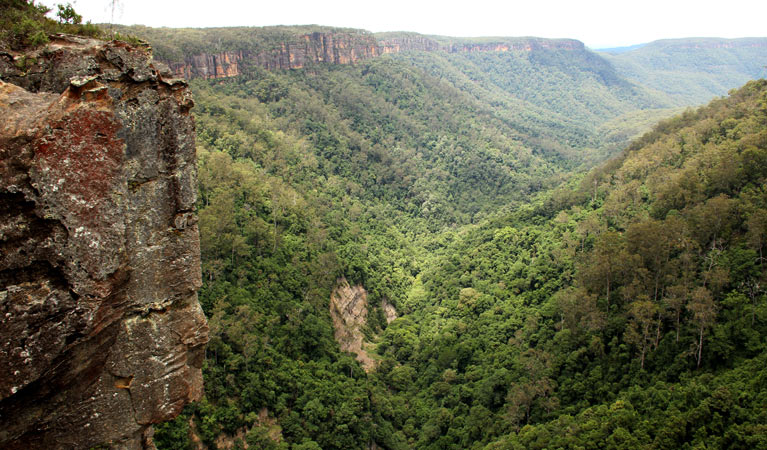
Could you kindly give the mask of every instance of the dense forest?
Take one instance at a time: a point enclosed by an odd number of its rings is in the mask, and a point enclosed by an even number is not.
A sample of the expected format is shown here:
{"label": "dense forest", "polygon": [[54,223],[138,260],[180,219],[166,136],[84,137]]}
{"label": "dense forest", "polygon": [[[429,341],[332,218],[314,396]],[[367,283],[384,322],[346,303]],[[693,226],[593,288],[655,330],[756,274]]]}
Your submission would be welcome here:
{"label": "dense forest", "polygon": [[[154,439],[159,449],[224,448],[306,449],[767,448],[767,352],[767,80],[752,81],[699,109],[682,109],[735,86],[731,80],[757,69],[751,53],[710,44],[710,62],[679,50],[688,44],[660,42],[622,53],[600,55],[584,48],[488,52],[409,51],[379,56],[348,65],[317,64],[297,70],[269,70],[244,63],[240,76],[190,82],[196,101],[199,215],[203,284],[199,299],[209,320],[211,335],[204,362],[205,396],[174,421],[157,425]],[[158,57],[181,58],[203,52],[260,48],[318,31],[374,36],[357,30],[309,26],[192,30],[115,27],[150,41]],[[330,299],[346,281],[366,292],[367,319],[362,332],[370,367],[340,348]],[[19,25],[0,37],[5,46],[45,45],[46,32],[61,31],[100,34],[63,8],[58,23],[43,18],[46,10],[23,1],[8,0]],[[440,45],[475,45],[496,40],[429,37]],[[711,73],[711,61],[735,70]],[[668,61],[683,61],[673,72]]]}
{"label": "dense forest", "polygon": [[620,74],[633,81],[666,94],[669,101],[684,105],[691,103],[704,103],[714,96],[723,95],[735,86],[739,86],[752,79],[767,77],[767,69],[764,62],[767,51],[767,38],[748,38],[732,39],[710,38],[688,38],[684,39],[669,39],[652,42],[630,51],[618,52],[607,51],[599,53],[612,63]]}
{"label": "dense forest", "polygon": [[[764,351],[767,333],[763,247],[767,241],[767,82],[755,81],[708,106],[666,119],[626,147],[626,142],[675,100],[621,78],[608,60],[553,51],[541,54],[412,52],[384,56],[348,66],[319,65],[306,70],[268,71],[254,67],[241,77],[195,82],[204,286],[200,296],[213,332],[205,364],[206,397],[174,422],[158,426],[156,439],[159,448],[192,448],[196,440],[214,448],[559,448],[760,448],[767,445],[767,374]],[[368,294],[368,320],[363,331],[375,368],[366,372],[353,354],[343,353],[335,339],[328,300],[341,279],[363,286]],[[382,303],[393,303],[399,317],[388,323]],[[621,148],[627,148],[590,171],[588,166]],[[612,134],[604,128],[622,122]]]}

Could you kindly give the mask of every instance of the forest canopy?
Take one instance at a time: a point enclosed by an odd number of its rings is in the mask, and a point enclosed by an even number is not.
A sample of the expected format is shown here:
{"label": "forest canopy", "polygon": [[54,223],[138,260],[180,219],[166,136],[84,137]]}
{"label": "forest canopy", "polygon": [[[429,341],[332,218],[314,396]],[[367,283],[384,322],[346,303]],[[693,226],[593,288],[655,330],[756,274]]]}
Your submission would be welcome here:
{"label": "forest canopy", "polygon": [[[212,446],[223,436],[265,448],[362,448],[373,442],[381,448],[638,448],[682,448],[705,444],[722,448],[764,444],[764,354],[767,319],[763,260],[767,202],[763,189],[767,176],[767,83],[752,82],[728,97],[662,122],[616,157],[588,172],[571,174],[573,157],[562,145],[572,128],[534,139],[481,100],[505,89],[499,80],[491,92],[471,95],[455,87],[468,70],[451,71],[458,64],[511,64],[514,57],[478,56],[463,58],[421,53],[371,61],[356,67],[320,67],[311,71],[259,72],[233,80],[195,82],[200,153],[200,215],[205,283],[201,295],[213,336],[206,356],[206,399],[156,434],[161,448],[183,448],[190,431]],[[368,289],[370,310],[366,334],[378,368],[367,374],[352,356],[339,351],[328,311],[328,297],[341,276]],[[380,304],[384,299],[394,304],[400,317],[387,325]]]}

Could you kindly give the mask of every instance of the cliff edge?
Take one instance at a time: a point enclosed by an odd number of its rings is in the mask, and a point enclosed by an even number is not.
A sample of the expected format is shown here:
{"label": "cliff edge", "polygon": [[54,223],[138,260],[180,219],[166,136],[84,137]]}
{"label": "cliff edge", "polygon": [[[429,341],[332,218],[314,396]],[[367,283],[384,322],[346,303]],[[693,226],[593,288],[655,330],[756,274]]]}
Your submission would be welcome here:
{"label": "cliff edge", "polygon": [[70,36],[58,36],[45,48],[29,54],[0,53],[0,221],[0,449],[57,448],[153,448],[151,424],[174,418],[187,403],[202,395],[201,368],[209,330],[195,293],[201,285],[199,241],[195,212],[195,152],[191,97],[184,81],[166,80],[153,66],[149,49]]}

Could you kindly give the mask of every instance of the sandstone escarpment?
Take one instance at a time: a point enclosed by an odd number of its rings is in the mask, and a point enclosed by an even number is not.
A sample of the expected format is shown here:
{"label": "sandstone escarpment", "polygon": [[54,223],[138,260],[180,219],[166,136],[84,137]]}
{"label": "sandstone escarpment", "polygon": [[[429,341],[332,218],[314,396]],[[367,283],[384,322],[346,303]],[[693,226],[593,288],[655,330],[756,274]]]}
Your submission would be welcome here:
{"label": "sandstone escarpment", "polygon": [[183,63],[171,63],[169,65],[173,72],[173,77],[189,79],[198,78],[211,79],[231,77],[236,76],[241,74],[240,64],[243,59],[243,51],[237,52],[224,52],[216,54],[202,54],[191,56]]}
{"label": "sandstone escarpment", "polygon": [[151,425],[175,417],[187,403],[202,396],[201,366],[209,331],[195,293],[200,285],[199,240],[195,213],[195,157],[192,100],[184,82],[163,79],[151,64],[149,51],[124,44],[61,36],[45,49],[29,55],[0,55],[0,186],[0,449],[54,448],[151,448]]}
{"label": "sandstone escarpment", "polygon": [[[182,60],[178,55],[184,51],[166,52],[166,59],[158,58],[169,66],[175,77],[190,79],[196,78],[213,79],[242,75],[250,66],[270,70],[299,69],[318,64],[355,64],[381,55],[412,51],[441,52],[457,53],[462,52],[493,52],[559,50],[585,50],[584,45],[579,41],[567,39],[519,38],[464,39],[431,37],[413,33],[383,33],[375,36],[361,30],[340,31],[331,29],[301,34],[294,34],[281,29],[278,35],[274,30],[251,28],[249,38],[242,38],[234,43],[213,45],[221,51],[187,54]],[[197,36],[194,47],[210,44],[211,35]],[[247,48],[244,50],[235,50],[230,47]]]}
{"label": "sandstone escarpment", "polygon": [[269,48],[246,51],[229,51],[213,54],[200,54],[187,57],[183,62],[165,61],[177,77],[190,78],[204,78],[208,79],[229,77],[241,74],[243,65],[263,68],[268,70],[283,69],[299,69],[314,64],[322,63],[339,64],[351,64],[380,55],[380,50],[375,40],[371,35],[365,34],[322,32],[313,32],[282,41]]}

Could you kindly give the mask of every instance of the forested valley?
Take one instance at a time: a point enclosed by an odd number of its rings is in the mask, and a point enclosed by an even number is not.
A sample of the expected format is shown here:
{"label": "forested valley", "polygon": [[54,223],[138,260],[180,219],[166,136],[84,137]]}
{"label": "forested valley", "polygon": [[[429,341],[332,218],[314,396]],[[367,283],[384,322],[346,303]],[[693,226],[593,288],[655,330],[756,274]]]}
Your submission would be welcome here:
{"label": "forested valley", "polygon": [[[634,449],[767,449],[767,147],[767,81],[764,66],[767,38],[662,40],[630,49],[590,50],[577,41],[530,38],[455,38],[310,26],[214,29],[185,29],[109,26],[109,33],[87,22],[69,6],[59,5],[58,22],[46,17],[49,8],[24,0],[4,0],[0,28],[0,49],[42,48],[56,32],[122,40],[153,49],[160,77],[200,72],[188,81],[194,94],[198,169],[197,194],[203,286],[198,296],[210,326],[210,341],[203,356],[204,396],[173,421],[155,425],[154,442],[159,449]],[[298,50],[318,42],[335,62],[302,60]],[[33,70],[37,62],[3,53],[18,71]],[[118,379],[120,389],[131,387],[132,377]]]}
{"label": "forested valley", "polygon": [[[174,421],[158,426],[154,441],[162,449],[218,448],[328,449],[685,448],[767,448],[767,261],[767,81],[753,81],[697,110],[704,88],[673,94],[674,77],[664,80],[624,54],[602,56],[589,50],[548,50],[458,53],[414,51],[386,55],[347,65],[317,64],[300,69],[276,70],[243,66],[238,77],[191,81],[196,103],[200,223],[204,285],[199,296],[212,330],[204,367],[205,397]],[[368,365],[341,349],[335,335],[331,296],[346,282],[366,290],[366,321],[361,329]],[[192,31],[154,30],[150,37],[160,54],[184,53],[186,47],[166,48]],[[674,76],[693,82],[707,75],[687,67]]]}

